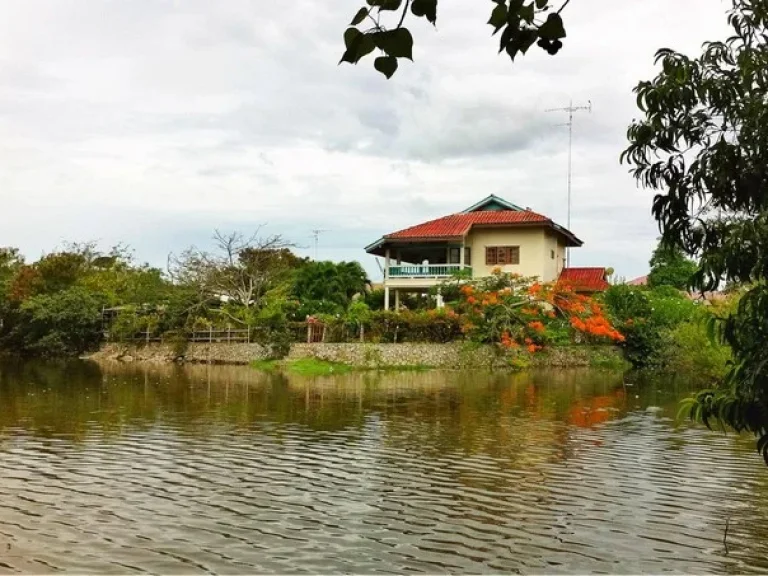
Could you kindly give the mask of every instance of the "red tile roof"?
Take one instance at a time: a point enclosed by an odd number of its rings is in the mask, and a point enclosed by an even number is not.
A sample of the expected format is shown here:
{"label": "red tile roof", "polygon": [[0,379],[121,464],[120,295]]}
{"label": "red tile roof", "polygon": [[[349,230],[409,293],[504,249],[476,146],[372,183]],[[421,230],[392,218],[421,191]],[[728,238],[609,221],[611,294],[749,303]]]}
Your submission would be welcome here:
{"label": "red tile roof", "polygon": [[525,210],[515,211],[509,210],[501,211],[479,211],[467,213],[454,214],[420,224],[387,235],[383,238],[390,240],[423,239],[436,239],[460,237],[466,234],[472,226],[477,225],[533,224],[537,223],[552,224],[549,218],[531,211]]}
{"label": "red tile roof", "polygon": [[566,283],[576,290],[592,292],[606,290],[610,285],[606,280],[606,269],[595,267],[583,267],[581,268],[567,268],[563,269],[559,277],[559,281]]}
{"label": "red tile roof", "polygon": [[648,284],[648,276],[646,275],[647,276],[642,276],[631,280],[626,282],[627,285],[638,286],[644,286]]}

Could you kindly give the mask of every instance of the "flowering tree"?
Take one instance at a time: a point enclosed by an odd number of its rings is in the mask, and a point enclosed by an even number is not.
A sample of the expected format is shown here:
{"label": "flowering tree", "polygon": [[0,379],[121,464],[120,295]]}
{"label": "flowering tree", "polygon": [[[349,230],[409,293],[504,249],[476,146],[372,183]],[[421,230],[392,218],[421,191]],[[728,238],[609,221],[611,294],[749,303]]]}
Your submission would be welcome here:
{"label": "flowering tree", "polygon": [[459,289],[460,296],[455,309],[462,317],[462,329],[467,336],[477,341],[497,343],[508,349],[523,349],[530,353],[535,353],[550,344],[572,342],[607,343],[623,342],[624,338],[606,317],[602,304],[590,296],[579,294],[565,283],[542,283],[533,278],[504,273],[496,269],[490,277],[462,284]]}

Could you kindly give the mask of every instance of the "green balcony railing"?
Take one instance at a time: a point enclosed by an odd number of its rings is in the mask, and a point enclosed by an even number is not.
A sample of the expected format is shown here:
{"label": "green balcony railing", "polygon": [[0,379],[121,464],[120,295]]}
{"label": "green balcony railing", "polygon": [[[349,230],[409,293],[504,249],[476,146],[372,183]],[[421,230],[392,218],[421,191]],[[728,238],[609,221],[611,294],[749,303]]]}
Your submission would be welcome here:
{"label": "green balcony railing", "polygon": [[408,265],[390,266],[388,276],[394,278],[439,278],[450,277],[462,270],[471,275],[471,267],[458,264],[429,264],[427,265]]}

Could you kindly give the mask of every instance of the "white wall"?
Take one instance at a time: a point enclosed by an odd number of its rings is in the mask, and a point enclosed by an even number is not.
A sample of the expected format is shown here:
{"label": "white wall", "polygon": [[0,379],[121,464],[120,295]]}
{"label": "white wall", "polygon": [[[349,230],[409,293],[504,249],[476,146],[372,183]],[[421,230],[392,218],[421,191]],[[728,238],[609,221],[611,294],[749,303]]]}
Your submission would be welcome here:
{"label": "white wall", "polygon": [[[558,240],[544,229],[522,229],[483,228],[472,230],[466,240],[466,244],[471,247],[472,268],[474,278],[488,276],[496,266],[486,266],[485,261],[485,247],[490,246],[520,246],[520,263],[516,265],[505,265],[501,267],[504,272],[516,273],[526,276],[535,276],[544,281],[550,281],[556,279],[559,273],[558,265],[562,268],[562,259],[558,259],[558,248],[564,254],[562,247],[558,246]],[[550,252],[553,248],[556,252],[554,261]]]}

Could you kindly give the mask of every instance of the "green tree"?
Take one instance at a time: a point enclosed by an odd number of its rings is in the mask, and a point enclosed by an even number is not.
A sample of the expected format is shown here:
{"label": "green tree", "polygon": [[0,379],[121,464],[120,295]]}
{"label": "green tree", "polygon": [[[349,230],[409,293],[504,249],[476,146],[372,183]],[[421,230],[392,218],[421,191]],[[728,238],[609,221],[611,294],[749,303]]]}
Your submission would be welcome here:
{"label": "green tree", "polygon": [[[374,59],[374,68],[389,78],[397,71],[399,58],[412,60],[413,38],[405,23],[409,13],[412,17],[425,19],[436,25],[438,0],[366,0],[366,5],[357,11],[343,36],[345,49],[340,61],[356,64],[364,57],[378,49],[380,55]],[[552,55],[557,54],[562,47],[566,33],[561,13],[571,0],[535,0],[493,0],[493,6],[488,23],[493,29],[493,34],[500,33],[499,52],[505,51],[512,61],[520,54],[524,54],[534,45]],[[388,27],[381,19],[391,12],[391,23]]]}
{"label": "green tree", "polygon": [[692,279],[698,268],[695,262],[687,258],[680,246],[665,246],[661,241],[654,251],[649,263],[651,268],[648,278],[648,283],[650,287],[671,286],[680,290],[686,290],[690,287]]}
{"label": "green tree", "polygon": [[73,287],[53,294],[38,295],[24,302],[20,308],[21,319],[14,329],[19,332],[16,341],[21,344],[22,352],[48,356],[56,356],[78,354],[93,348],[100,342],[101,312],[103,302],[100,298],[82,287]]}
{"label": "green tree", "polygon": [[621,158],[633,166],[633,174],[642,185],[658,191],[652,207],[666,245],[677,246],[699,261],[699,269],[693,277],[693,287],[712,291],[724,281],[751,286],[740,299],[738,309],[713,325],[732,350],[734,359],[726,378],[719,387],[700,393],[684,406],[690,416],[708,425],[714,420],[739,430],[747,430],[758,436],[758,448],[768,464],[768,59],[768,2],[764,0],[733,0],[728,20],[734,34],[724,42],[706,42],[698,59],[667,49],[660,50],[656,56],[663,69],[653,80],[642,82],[636,88],[638,105],[644,116],[632,124],[628,131],[629,146]]}
{"label": "green tree", "polygon": [[347,262],[313,261],[302,266],[296,274],[293,286],[293,293],[302,305],[301,311],[306,314],[319,313],[331,313],[342,310],[346,310],[355,295],[365,293],[370,283],[365,271],[358,262]]}

